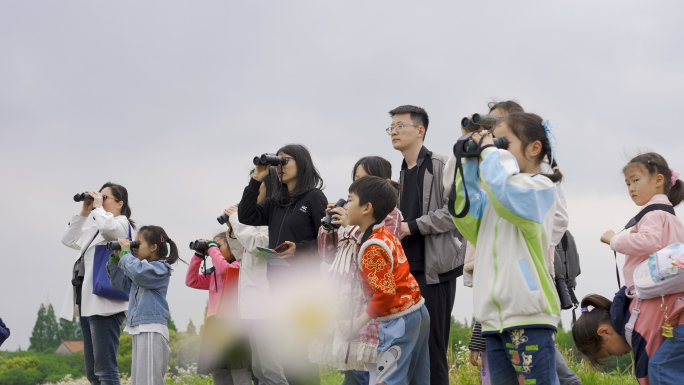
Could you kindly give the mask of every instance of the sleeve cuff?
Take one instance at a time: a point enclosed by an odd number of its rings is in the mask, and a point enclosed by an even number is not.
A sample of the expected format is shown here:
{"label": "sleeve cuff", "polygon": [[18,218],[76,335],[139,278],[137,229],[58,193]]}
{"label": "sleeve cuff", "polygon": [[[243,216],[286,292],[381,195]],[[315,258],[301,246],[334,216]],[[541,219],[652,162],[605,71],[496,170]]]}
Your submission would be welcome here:
{"label": "sleeve cuff", "polygon": [[249,182],[248,187],[251,191],[252,190],[258,191],[260,188],[262,182],[258,181],[252,177]]}
{"label": "sleeve cuff", "polygon": [[380,314],[373,310],[371,306],[367,307],[366,312],[370,317],[374,320],[380,316]]}
{"label": "sleeve cuff", "polygon": [[218,243],[214,241],[209,241],[211,242],[207,242],[208,247],[215,247],[219,248],[219,244]]}
{"label": "sleeve cuff", "polygon": [[486,156],[488,154],[495,151],[498,151],[497,147],[493,145],[486,145],[479,150],[481,160],[482,158],[483,160]]}
{"label": "sleeve cuff", "polygon": [[610,242],[610,246],[613,251],[617,251],[616,248],[616,244],[618,239],[621,235],[619,234],[617,234],[613,236]]}
{"label": "sleeve cuff", "polygon": [[417,220],[413,220],[408,222],[407,222],[411,235],[420,235],[421,233],[416,221]]}

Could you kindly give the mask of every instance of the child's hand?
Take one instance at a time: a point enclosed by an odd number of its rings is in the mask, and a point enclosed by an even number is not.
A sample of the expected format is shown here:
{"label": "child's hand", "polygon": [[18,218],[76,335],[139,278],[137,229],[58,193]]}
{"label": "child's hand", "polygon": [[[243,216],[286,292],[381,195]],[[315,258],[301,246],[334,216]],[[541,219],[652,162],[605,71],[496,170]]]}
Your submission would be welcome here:
{"label": "child's hand", "polygon": [[121,247],[121,250],[126,249],[130,249],[130,241],[127,239],[118,239],[118,242]]}
{"label": "child's hand", "polygon": [[296,244],[292,242],[288,241],[284,242],[288,245],[287,249],[281,253],[276,254],[276,257],[280,259],[286,259],[293,256],[295,254],[296,248]]}
{"label": "child's hand", "polygon": [[224,213],[229,216],[238,211],[238,208],[235,206],[230,206],[230,207],[224,210]]}
{"label": "child's hand", "polygon": [[480,352],[471,350],[470,353],[470,362],[473,366],[478,367],[480,367],[480,360],[479,362],[480,356]]}
{"label": "child's hand", "polygon": [[118,258],[120,254],[121,250],[114,250],[113,252],[114,256]]}
{"label": "child's hand", "polygon": [[[483,132],[477,132],[472,135],[471,138],[474,142],[479,144],[480,148],[481,148],[487,145],[494,145],[493,136],[491,132],[485,131],[481,131]],[[483,137],[484,138],[481,143],[480,145],[480,141]]]}
{"label": "child's hand", "polygon": [[[332,223],[334,224],[338,224],[342,227],[345,228],[349,225],[347,212],[344,208],[340,207],[333,209],[332,211],[334,215],[332,217],[333,219]],[[329,211],[331,210],[327,210],[325,211]]]}
{"label": "child's hand", "polygon": [[336,334],[339,335],[345,339],[349,339],[350,324],[350,320],[342,320],[337,322],[336,327]]}
{"label": "child's hand", "polygon": [[601,242],[605,243],[609,245],[610,245],[612,238],[616,235],[614,231],[612,230],[608,230],[603,234],[601,238]]}

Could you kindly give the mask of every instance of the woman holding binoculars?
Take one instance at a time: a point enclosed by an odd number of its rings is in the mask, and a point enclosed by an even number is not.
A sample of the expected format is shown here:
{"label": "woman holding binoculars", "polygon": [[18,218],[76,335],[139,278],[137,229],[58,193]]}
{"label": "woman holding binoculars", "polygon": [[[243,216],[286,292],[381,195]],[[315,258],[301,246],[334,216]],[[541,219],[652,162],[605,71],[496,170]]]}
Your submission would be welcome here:
{"label": "woman holding binoculars", "polygon": [[[71,218],[67,230],[61,240],[65,246],[78,250],[80,256],[74,265],[73,278],[63,304],[60,317],[70,320],[79,315],[84,341],[84,356],[87,379],[92,383],[108,384],[120,384],[117,359],[117,352],[119,345],[120,327],[125,317],[123,312],[128,309],[127,293],[116,291],[101,292],[97,290],[99,276],[94,277],[94,271],[98,271],[97,261],[103,256],[105,262],[110,254],[103,245],[109,240],[131,238],[131,228],[136,226],[130,218],[131,214],[127,190],[122,186],[107,182],[98,192],[92,191],[77,195],[75,201],[83,201],[81,212]],[[91,224],[85,225],[89,217],[93,218]]]}
{"label": "woman holding binoculars", "polygon": [[[318,231],[327,206],[327,200],[321,189],[323,182],[306,147],[298,144],[290,144],[279,149],[275,157],[260,157],[276,166],[279,180],[275,184],[272,196],[267,198],[261,203],[257,203],[261,183],[269,174],[270,163],[256,161],[256,168],[238,206],[238,218],[241,224],[253,226],[268,226],[269,249],[278,249],[277,257],[286,260],[289,266],[268,265],[267,272],[271,293],[288,299],[298,298],[295,292],[298,283],[317,279],[319,262],[317,240]],[[308,361],[308,341],[298,341],[299,348],[290,349],[287,355],[288,361],[282,364],[289,384],[306,383],[319,383],[318,366]],[[295,368],[299,370],[288,370]]]}

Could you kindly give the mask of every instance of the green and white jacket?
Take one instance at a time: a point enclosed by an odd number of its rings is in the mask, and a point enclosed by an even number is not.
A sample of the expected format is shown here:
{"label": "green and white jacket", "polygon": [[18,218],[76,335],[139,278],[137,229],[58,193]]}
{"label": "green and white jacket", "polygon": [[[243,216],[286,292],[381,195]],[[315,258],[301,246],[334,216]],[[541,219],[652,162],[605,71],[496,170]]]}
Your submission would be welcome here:
{"label": "green and white jacket", "polygon": [[457,194],[454,206],[455,213],[460,213],[466,205],[464,184],[470,201],[469,211],[464,218],[453,218],[458,230],[476,247],[473,283],[475,317],[482,325],[483,334],[499,333],[511,329],[538,327],[555,329],[560,319],[560,306],[557,294],[546,264],[545,255],[549,248],[553,228],[556,202],[556,187],[546,176],[520,173],[516,159],[509,151],[488,147],[481,152],[481,163],[478,170],[478,158],[463,159],[463,175],[456,169],[454,184]]}

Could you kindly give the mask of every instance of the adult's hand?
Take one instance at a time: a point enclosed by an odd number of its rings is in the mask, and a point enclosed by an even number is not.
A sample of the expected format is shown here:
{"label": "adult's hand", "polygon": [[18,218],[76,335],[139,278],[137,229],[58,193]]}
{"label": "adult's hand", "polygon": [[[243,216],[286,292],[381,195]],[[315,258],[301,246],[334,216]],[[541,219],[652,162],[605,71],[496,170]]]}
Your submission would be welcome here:
{"label": "adult's hand", "polygon": [[410,229],[407,222],[402,222],[401,225],[401,230],[402,228],[400,240],[409,235],[411,235]]}
{"label": "adult's hand", "polygon": [[260,182],[262,182],[269,174],[269,165],[257,165],[252,175],[252,178]]}
{"label": "adult's hand", "polygon": [[92,207],[95,208],[102,207],[103,203],[103,195],[99,192],[89,192],[89,194],[92,198],[93,196],[93,203]]}
{"label": "adult's hand", "polygon": [[286,259],[291,257],[295,254],[296,248],[296,244],[292,242],[288,241],[284,242],[288,245],[287,249],[281,253],[276,254],[276,257],[280,259]]}

